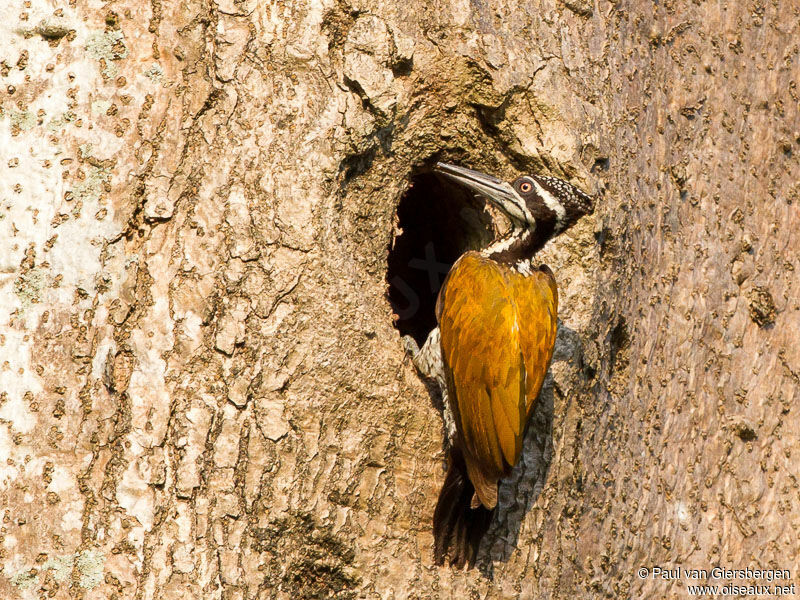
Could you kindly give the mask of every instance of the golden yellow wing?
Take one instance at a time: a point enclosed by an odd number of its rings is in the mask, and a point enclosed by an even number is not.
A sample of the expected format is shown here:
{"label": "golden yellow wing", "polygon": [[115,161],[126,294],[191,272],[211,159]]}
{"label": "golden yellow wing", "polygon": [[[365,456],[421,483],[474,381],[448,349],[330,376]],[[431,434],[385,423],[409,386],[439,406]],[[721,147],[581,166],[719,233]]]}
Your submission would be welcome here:
{"label": "golden yellow wing", "polygon": [[547,266],[527,277],[512,271],[511,281],[515,289],[514,297],[519,311],[520,337],[524,355],[527,375],[526,402],[526,420],[530,416],[539,393],[552,357],[557,331],[557,320],[558,298],[556,283],[552,273]]}
{"label": "golden yellow wing", "polygon": [[440,293],[437,310],[449,400],[464,453],[469,477],[482,504],[493,509],[497,500],[497,480],[506,474],[519,458],[525,426],[541,386],[552,355],[556,329],[557,293],[552,274],[548,271],[535,271],[527,277],[470,251],[453,266]]}

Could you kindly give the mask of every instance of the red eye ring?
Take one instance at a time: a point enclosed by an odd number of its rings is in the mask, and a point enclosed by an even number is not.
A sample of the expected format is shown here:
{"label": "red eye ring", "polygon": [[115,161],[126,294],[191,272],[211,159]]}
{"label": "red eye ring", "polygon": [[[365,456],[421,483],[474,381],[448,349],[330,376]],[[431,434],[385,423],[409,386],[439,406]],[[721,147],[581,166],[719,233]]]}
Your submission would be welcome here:
{"label": "red eye ring", "polygon": [[520,189],[523,193],[527,193],[531,191],[532,187],[532,185],[528,182],[524,182],[520,185]]}

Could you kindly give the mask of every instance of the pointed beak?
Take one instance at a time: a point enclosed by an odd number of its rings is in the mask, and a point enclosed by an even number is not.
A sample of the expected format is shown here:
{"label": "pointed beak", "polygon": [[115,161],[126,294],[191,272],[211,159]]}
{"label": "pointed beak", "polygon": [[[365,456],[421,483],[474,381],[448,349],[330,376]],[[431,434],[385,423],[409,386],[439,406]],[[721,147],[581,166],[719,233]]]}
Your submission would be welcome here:
{"label": "pointed beak", "polygon": [[441,174],[489,200],[509,216],[522,222],[527,221],[521,206],[522,200],[516,193],[511,185],[492,176],[467,168],[440,162],[434,166],[434,171]]}

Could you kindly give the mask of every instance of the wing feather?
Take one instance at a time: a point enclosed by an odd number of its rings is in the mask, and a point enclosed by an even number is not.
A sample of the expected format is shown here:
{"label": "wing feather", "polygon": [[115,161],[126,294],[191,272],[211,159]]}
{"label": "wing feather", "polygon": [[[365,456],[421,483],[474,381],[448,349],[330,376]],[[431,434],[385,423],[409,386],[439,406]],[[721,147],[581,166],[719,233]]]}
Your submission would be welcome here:
{"label": "wing feather", "polygon": [[515,295],[521,316],[521,338],[527,342],[523,351],[527,375],[526,406],[526,419],[531,413],[551,360],[557,332],[557,310],[558,298],[555,280],[550,270],[535,272],[530,278],[514,277],[513,281],[516,291]]}
{"label": "wing feather", "polygon": [[496,503],[497,480],[508,472],[519,459],[525,426],[549,364],[555,339],[557,300],[552,274],[538,272],[526,277],[472,252],[464,255],[452,268],[441,291],[437,305],[449,399],[463,447],[469,474],[481,503],[492,509]]}

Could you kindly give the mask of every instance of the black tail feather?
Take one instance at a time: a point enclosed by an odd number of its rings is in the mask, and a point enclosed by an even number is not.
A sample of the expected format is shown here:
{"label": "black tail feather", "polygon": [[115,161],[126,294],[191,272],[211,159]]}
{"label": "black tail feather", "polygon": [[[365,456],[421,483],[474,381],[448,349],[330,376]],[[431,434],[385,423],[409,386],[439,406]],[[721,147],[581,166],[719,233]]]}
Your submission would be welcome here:
{"label": "black tail feather", "polygon": [[488,529],[494,511],[481,506],[474,509],[470,507],[474,492],[474,488],[468,477],[463,456],[459,448],[451,447],[449,457],[447,474],[438,499],[433,518],[434,548],[434,558],[437,565],[443,565],[446,557],[449,556],[451,564],[461,569],[467,563],[471,569],[474,564],[480,542]]}

